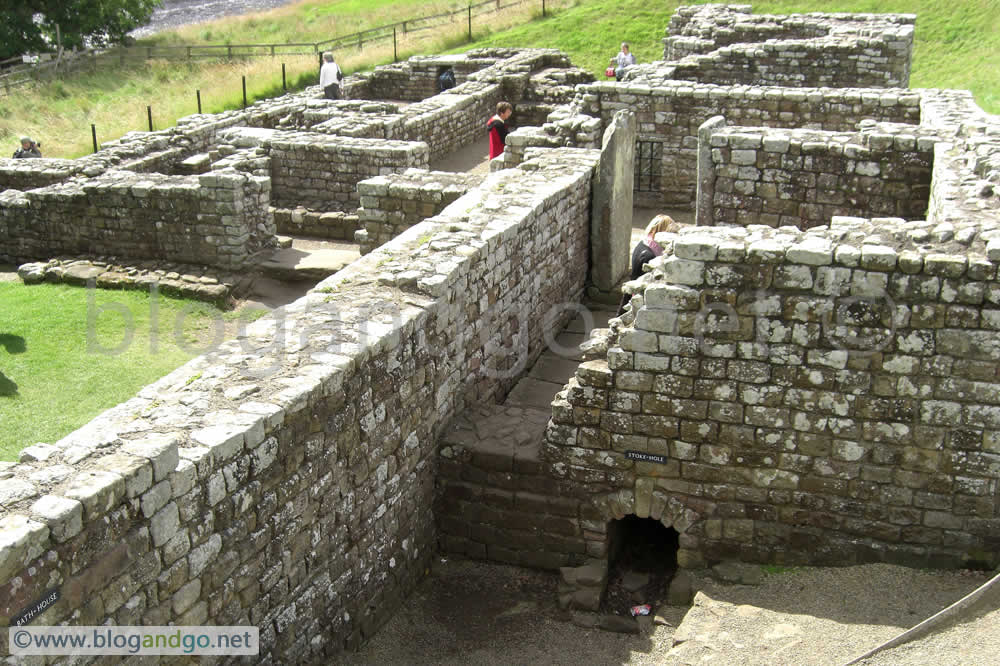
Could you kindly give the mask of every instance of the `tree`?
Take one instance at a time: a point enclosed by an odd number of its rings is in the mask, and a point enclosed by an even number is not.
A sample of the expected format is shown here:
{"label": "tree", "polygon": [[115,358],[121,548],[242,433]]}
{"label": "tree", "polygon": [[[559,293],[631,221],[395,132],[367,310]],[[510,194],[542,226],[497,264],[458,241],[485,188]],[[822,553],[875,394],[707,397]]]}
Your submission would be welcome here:
{"label": "tree", "polygon": [[4,0],[0,14],[0,60],[28,52],[53,50],[57,44],[57,25],[61,34],[61,44],[66,48],[89,46],[103,46],[122,42],[131,30],[147,23],[154,10],[162,0]]}

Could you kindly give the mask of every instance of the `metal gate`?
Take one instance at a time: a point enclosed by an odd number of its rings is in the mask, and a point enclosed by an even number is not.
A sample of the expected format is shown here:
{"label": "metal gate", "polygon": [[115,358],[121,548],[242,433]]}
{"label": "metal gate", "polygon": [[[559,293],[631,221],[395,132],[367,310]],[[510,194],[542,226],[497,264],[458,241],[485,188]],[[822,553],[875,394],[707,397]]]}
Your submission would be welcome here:
{"label": "metal gate", "polygon": [[661,188],[661,177],[662,143],[657,141],[637,141],[635,156],[634,181],[634,192],[658,192]]}

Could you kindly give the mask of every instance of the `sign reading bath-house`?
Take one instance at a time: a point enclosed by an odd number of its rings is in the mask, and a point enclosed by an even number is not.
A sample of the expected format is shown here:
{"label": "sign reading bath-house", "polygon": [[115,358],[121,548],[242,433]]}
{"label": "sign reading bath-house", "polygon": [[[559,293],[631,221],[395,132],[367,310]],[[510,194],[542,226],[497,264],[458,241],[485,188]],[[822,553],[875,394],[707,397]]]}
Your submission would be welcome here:
{"label": "sign reading bath-house", "polygon": [[625,456],[630,459],[645,462],[650,462],[662,464],[667,464],[666,456],[630,450],[626,450]]}

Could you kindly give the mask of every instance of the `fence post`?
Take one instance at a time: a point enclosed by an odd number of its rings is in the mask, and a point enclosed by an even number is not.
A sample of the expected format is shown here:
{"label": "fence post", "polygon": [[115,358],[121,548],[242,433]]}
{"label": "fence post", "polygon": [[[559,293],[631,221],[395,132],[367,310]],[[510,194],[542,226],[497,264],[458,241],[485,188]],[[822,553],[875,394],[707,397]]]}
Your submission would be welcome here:
{"label": "fence post", "polygon": [[286,67],[285,63],[282,63],[282,79],[283,91],[287,93],[286,76]]}
{"label": "fence post", "polygon": [[147,106],[147,112],[149,131],[153,133],[153,123],[151,111],[151,106]]}
{"label": "fence post", "polygon": [[98,148],[96,132],[96,124],[91,124],[92,133],[92,137],[94,153],[98,152]]}
{"label": "fence post", "polygon": [[471,3],[468,7],[468,39],[471,43],[472,39],[472,7]]}
{"label": "fence post", "polygon": [[398,62],[397,43],[397,31],[395,25],[393,28],[393,42],[394,62]]}
{"label": "fence post", "polygon": [[196,89],[198,115],[202,113],[202,106],[201,102],[200,89],[198,89],[197,91]]}
{"label": "fence post", "polygon": [[228,59],[232,59],[232,46],[230,45],[228,46],[227,47],[227,57]]}
{"label": "fence post", "polygon": [[[192,58],[192,47],[188,46],[186,49],[187,60],[191,60]],[[543,4],[544,2],[544,0],[543,0]]]}
{"label": "fence post", "polygon": [[543,18],[546,17],[546,7],[545,0],[542,0],[542,14]]}
{"label": "fence post", "polygon": [[242,76],[242,78],[243,106],[244,110],[247,106],[247,102],[246,81],[246,75]]}

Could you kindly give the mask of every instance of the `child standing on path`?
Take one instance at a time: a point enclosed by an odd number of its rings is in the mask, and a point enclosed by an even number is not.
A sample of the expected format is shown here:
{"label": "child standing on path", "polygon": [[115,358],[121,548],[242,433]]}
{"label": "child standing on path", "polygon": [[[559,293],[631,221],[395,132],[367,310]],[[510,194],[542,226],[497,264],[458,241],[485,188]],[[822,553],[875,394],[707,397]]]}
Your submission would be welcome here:
{"label": "child standing on path", "polygon": [[509,102],[503,101],[497,104],[497,113],[487,122],[487,129],[489,136],[489,159],[491,160],[503,153],[505,145],[505,139],[509,132],[506,122],[512,114],[513,111],[512,106]]}

